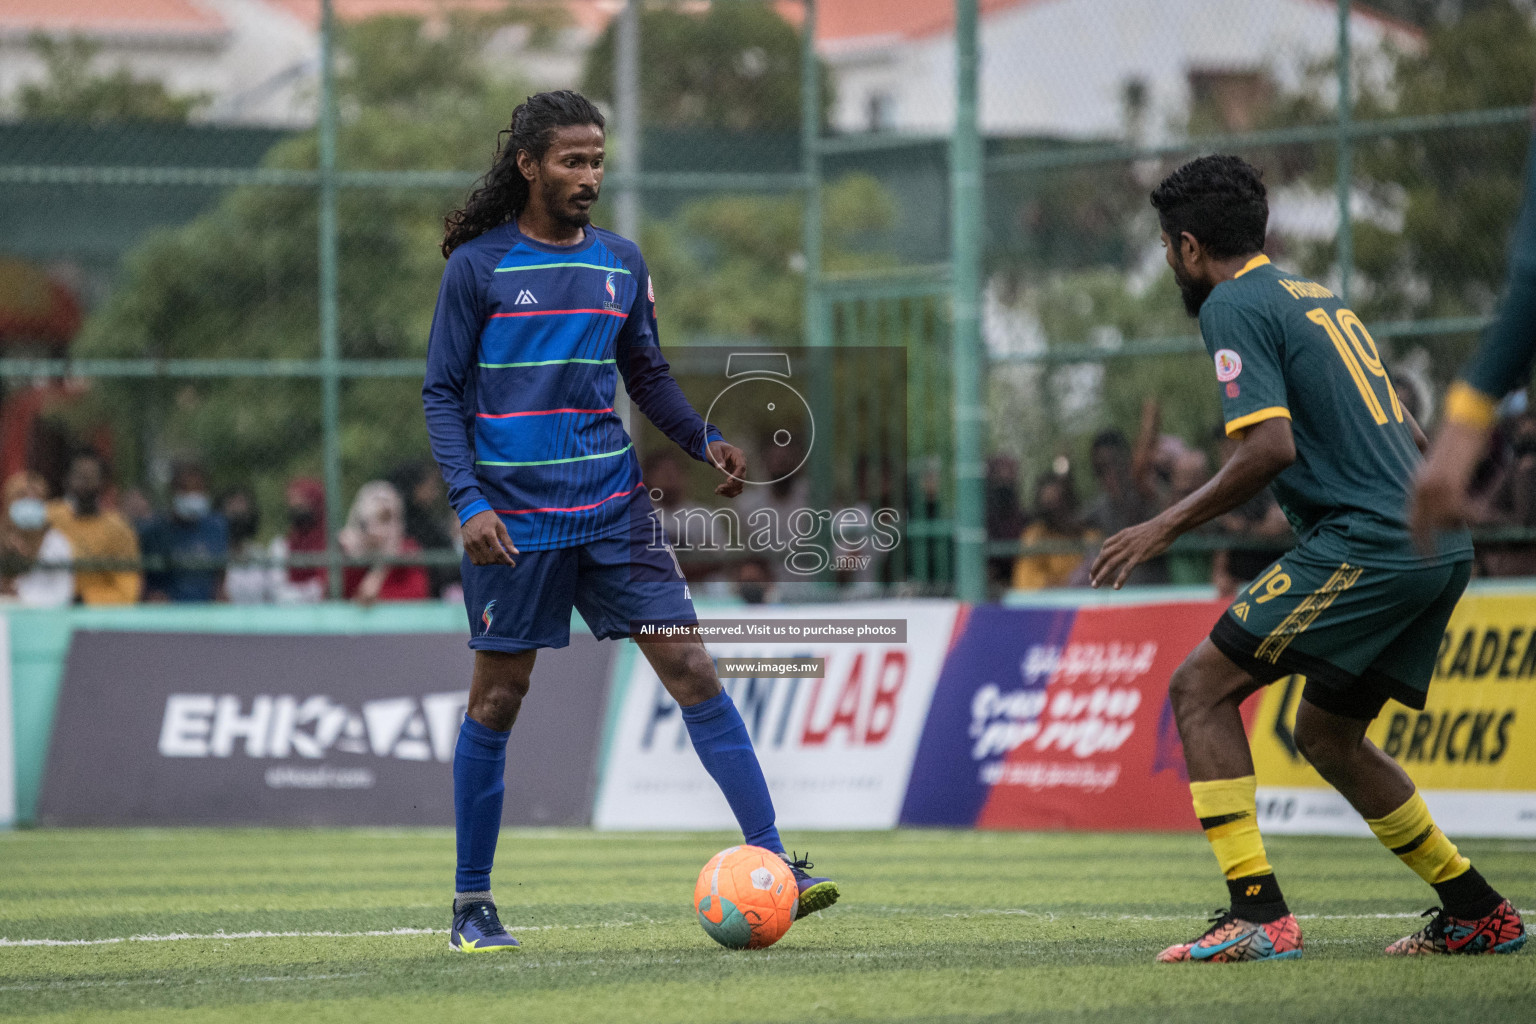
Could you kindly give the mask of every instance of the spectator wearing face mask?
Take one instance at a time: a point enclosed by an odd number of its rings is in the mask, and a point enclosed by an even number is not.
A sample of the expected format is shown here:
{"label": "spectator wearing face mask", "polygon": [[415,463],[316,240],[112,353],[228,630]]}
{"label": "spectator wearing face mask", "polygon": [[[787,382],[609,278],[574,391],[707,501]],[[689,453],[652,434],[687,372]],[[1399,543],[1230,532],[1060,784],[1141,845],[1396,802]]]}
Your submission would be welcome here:
{"label": "spectator wearing face mask", "polygon": [[[279,562],[286,561],[290,555],[323,555],[327,548],[326,496],[323,484],[317,478],[299,477],[290,481],[285,495],[289,528],[286,535],[275,538],[270,547],[270,555]],[[327,597],[328,571],[321,566],[291,566],[283,573],[274,597],[280,603],[305,603],[322,601]]]}
{"label": "spectator wearing face mask", "polygon": [[[360,486],[339,539],[343,551],[352,558],[391,558],[418,553],[422,548],[405,534],[403,501],[395,486],[378,479]],[[377,601],[423,600],[429,596],[429,582],[424,566],[381,563],[369,567],[351,566],[344,571],[344,595],[365,607]]]}
{"label": "spectator wearing face mask", "polygon": [[231,603],[244,604],[270,603],[279,600],[279,592],[287,581],[284,569],[269,564],[268,549],[256,541],[260,519],[255,497],[249,489],[242,486],[225,491],[217,501],[218,511],[228,526],[230,563],[225,572],[223,588],[223,598]]}
{"label": "spectator wearing face mask", "polygon": [[[87,452],[74,457],[66,477],[64,498],[47,505],[48,524],[66,537],[72,548],[76,563],[94,560],[137,563],[140,554],[137,537],[125,519],[114,510],[103,507],[102,499],[106,484],[106,468],[100,456]],[[78,569],[75,574],[76,597],[84,604],[131,604],[137,602],[143,587],[143,574],[136,568]]]}
{"label": "spectator wearing face mask", "polygon": [[69,604],[74,596],[74,578],[68,567],[40,568],[37,563],[67,564],[72,558],[72,547],[62,533],[47,526],[47,484],[37,473],[21,470],[6,480],[3,493],[4,505],[0,513],[0,600],[12,600],[30,607],[57,607]]}
{"label": "spectator wearing face mask", "polygon": [[221,564],[229,554],[228,527],[222,516],[213,510],[205,470],[196,462],[184,461],[172,468],[170,510],[153,517],[141,532],[140,541],[146,562],[156,566],[145,574],[145,600],[153,602],[211,602],[219,597],[224,569]]}

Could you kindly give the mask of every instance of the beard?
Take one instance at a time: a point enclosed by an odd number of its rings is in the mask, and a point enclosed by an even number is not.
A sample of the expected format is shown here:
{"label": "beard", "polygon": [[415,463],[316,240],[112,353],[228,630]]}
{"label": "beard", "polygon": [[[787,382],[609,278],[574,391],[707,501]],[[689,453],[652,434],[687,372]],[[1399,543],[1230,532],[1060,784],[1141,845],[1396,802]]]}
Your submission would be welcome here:
{"label": "beard", "polygon": [[556,182],[546,180],[541,187],[542,197],[545,207],[556,221],[572,229],[584,229],[591,223],[590,209],[577,206],[572,200],[590,197],[595,204],[597,192],[584,190],[568,197],[561,194],[561,188]]}
{"label": "beard", "polygon": [[1184,305],[1188,314],[1192,318],[1197,318],[1203,305],[1213,290],[1213,285],[1187,277],[1176,267],[1173,272]]}

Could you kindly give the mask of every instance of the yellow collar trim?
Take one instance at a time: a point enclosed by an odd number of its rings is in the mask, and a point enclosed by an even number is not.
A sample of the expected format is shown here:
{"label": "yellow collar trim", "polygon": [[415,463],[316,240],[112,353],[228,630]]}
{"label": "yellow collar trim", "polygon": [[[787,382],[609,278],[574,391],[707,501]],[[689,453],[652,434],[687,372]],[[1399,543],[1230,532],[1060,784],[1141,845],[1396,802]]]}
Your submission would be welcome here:
{"label": "yellow collar trim", "polygon": [[1267,265],[1271,262],[1266,255],[1260,254],[1249,261],[1238,273],[1234,275],[1234,279],[1242,277],[1245,274],[1259,266]]}

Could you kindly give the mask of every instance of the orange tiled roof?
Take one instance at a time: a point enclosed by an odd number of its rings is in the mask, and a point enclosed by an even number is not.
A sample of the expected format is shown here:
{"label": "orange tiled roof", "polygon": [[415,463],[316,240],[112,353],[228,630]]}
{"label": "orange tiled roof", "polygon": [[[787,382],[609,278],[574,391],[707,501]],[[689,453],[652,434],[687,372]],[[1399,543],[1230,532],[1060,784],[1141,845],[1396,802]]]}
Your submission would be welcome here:
{"label": "orange tiled roof", "polygon": [[[954,0],[822,0],[817,5],[817,39],[822,42],[836,42],[850,39],[894,36],[915,39],[952,31],[954,24]],[[1363,4],[1355,4],[1354,15],[1381,22],[1397,31],[1420,35],[1422,30],[1411,24],[1378,12]],[[979,0],[979,13],[981,18],[1037,0]],[[1333,8],[1336,0],[1306,0]]]}
{"label": "orange tiled roof", "polygon": [[0,5],[0,33],[41,31],[84,34],[121,33],[167,35],[194,35],[222,32],[225,28],[224,22],[215,12],[190,0],[5,0]]}

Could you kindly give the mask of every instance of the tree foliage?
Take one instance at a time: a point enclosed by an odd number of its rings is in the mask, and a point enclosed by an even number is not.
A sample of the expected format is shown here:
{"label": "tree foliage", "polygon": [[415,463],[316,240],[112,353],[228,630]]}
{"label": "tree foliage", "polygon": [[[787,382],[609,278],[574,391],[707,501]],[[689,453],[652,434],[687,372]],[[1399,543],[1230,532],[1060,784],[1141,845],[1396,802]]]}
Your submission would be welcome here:
{"label": "tree foliage", "polygon": [[45,62],[45,77],[39,82],[21,85],[17,95],[18,113],[25,118],[89,121],[124,120],[184,122],[195,109],[206,101],[205,95],[172,95],[161,81],[137,78],[125,66],[104,73],[93,67],[101,49],[98,43],[77,36],[59,40],[38,32],[29,39],[29,48]]}
{"label": "tree foliage", "polygon": [[[675,128],[721,128],[730,130],[795,129],[800,123],[800,81],[801,45],[797,31],[766,2],[711,3],[700,13],[670,6],[642,8],[639,27],[641,54],[639,76],[641,113],[646,125]],[[613,20],[589,53],[582,80],[582,91],[594,97],[612,102],[618,19]],[[830,89],[822,88],[822,96],[830,101]]]}
{"label": "tree foliage", "polygon": [[[246,185],[229,191],[213,209],[183,226],[154,234],[129,256],[120,284],[88,321],[73,350],[79,356],[272,359],[318,358],[318,205],[314,189]],[[486,75],[479,57],[486,26],[482,20],[452,19],[443,32],[427,34],[415,18],[378,18],[344,26],[339,39],[339,165],[351,169],[448,169],[486,167],[497,136],[524,90]],[[318,383],[312,379],[219,379],[198,382],[102,381],[74,417],[114,426],[123,473],[133,479],[178,454],[197,454],[209,461],[215,484],[254,483],[272,508],[289,476],[319,471],[320,408]],[[442,259],[437,250],[444,214],[464,197],[458,190],[348,188],[339,194],[339,334],[344,358],[423,357]],[[343,389],[343,459],[348,488],[426,450],[417,379],[350,380]],[[318,138],[309,131],[275,146],[264,162],[269,168],[315,168]]]}
{"label": "tree foliage", "polygon": [[[1502,283],[1509,234],[1523,199],[1530,128],[1524,121],[1481,128],[1444,128],[1358,140],[1352,169],[1356,203],[1353,225],[1355,278],[1351,304],[1370,322],[1470,316],[1491,312]],[[1536,27],[1530,5],[1522,0],[1480,0],[1460,19],[1429,18],[1423,45],[1394,54],[1390,80],[1357,96],[1354,114],[1359,119],[1445,114],[1529,105],[1536,82]],[[1324,124],[1334,117],[1331,93],[1334,64],[1320,65],[1308,87],[1299,95],[1287,97],[1277,110],[1275,124]],[[1279,180],[1306,182],[1320,194],[1331,192],[1337,171],[1332,146],[1291,147],[1278,155]],[[1431,383],[1442,389],[1468,353],[1476,337],[1464,333],[1426,339]],[[1294,258],[1305,272],[1322,278],[1337,273],[1337,248],[1332,240],[1300,247]]]}
{"label": "tree foliage", "polygon": [[[318,358],[318,211],[314,189],[248,185],[230,190],[213,209],[183,226],[152,236],[131,255],[119,285],[88,321],[73,350],[80,357],[311,359]],[[445,31],[428,34],[414,18],[376,18],[345,26],[339,41],[340,167],[356,170],[484,169],[525,86],[490,76],[480,55],[488,31],[483,20],[452,20]],[[82,429],[110,423],[130,482],[178,454],[199,454],[209,463],[215,485],[254,484],[265,508],[275,511],[287,479],[320,470],[320,395],[314,379],[223,379],[182,383],[151,380],[101,381],[71,414]],[[664,343],[675,344],[693,335],[794,341],[800,334],[803,276],[795,269],[800,247],[801,197],[719,196],[685,203],[673,217],[648,222],[641,239],[657,283]],[[443,261],[438,249],[445,214],[464,199],[464,190],[346,187],[339,195],[339,330],[343,358],[423,359]],[[405,460],[428,457],[417,377],[349,380],[342,389],[342,453],[347,492]],[[826,190],[827,262],[834,268],[855,260],[846,241],[892,220],[891,200],[870,179],[854,178]],[[269,168],[316,167],[317,137],[310,131],[278,144],[266,158]]]}

